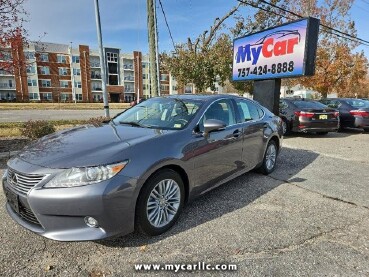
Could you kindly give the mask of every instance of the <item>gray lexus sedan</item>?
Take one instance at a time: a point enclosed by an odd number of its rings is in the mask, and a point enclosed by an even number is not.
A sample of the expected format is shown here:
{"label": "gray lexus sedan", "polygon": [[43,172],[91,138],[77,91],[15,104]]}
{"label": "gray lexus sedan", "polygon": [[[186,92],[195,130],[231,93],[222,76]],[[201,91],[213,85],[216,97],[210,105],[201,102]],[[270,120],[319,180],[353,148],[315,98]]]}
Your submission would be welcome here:
{"label": "gray lexus sedan", "polygon": [[203,96],[199,95],[174,96],[151,98],[119,114],[110,121],[99,126],[89,125],[77,127],[46,136],[25,148],[22,152],[10,160],[2,180],[3,189],[7,199],[6,209],[11,217],[22,226],[38,234],[54,240],[67,241],[96,240],[118,235],[123,235],[137,230],[148,235],[158,235],[172,227],[187,202],[217,186],[253,169],[257,169],[266,175],[274,170],[281,145],[282,126],[281,119],[254,101],[234,96],[222,95]]}

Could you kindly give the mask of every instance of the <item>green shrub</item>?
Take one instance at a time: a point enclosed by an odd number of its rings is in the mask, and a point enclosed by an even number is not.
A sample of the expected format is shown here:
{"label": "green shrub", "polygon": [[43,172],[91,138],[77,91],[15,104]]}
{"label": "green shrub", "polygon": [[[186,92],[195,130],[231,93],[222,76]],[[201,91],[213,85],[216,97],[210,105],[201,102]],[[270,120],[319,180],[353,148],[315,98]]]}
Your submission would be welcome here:
{"label": "green shrub", "polygon": [[22,129],[21,127],[21,131],[22,135],[34,140],[35,139],[40,138],[44,136],[52,133],[56,131],[54,125],[47,121],[41,120],[28,120],[30,121],[24,123]]}

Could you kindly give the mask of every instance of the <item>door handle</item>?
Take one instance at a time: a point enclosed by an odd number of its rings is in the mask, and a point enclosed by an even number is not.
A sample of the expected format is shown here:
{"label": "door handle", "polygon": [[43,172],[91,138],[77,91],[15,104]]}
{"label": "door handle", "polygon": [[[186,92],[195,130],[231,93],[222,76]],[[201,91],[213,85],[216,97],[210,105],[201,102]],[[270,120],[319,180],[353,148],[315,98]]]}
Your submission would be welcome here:
{"label": "door handle", "polygon": [[240,133],[239,129],[235,130],[233,133],[233,137],[238,138],[240,134]]}

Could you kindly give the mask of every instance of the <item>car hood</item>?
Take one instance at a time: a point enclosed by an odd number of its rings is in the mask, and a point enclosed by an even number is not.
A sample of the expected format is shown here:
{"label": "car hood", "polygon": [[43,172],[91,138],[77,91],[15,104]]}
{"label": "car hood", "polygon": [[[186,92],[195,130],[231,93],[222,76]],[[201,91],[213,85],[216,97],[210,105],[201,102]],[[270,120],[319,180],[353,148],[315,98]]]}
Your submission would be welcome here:
{"label": "car hood", "polygon": [[121,161],[130,158],[124,156],[124,149],[140,142],[148,140],[157,136],[163,135],[166,131],[154,129],[143,128],[119,125],[118,127],[111,123],[99,126],[89,125],[81,126],[56,133],[45,137],[28,146],[21,152],[16,157],[35,165],[51,168],[62,168],[81,167],[107,164]]}

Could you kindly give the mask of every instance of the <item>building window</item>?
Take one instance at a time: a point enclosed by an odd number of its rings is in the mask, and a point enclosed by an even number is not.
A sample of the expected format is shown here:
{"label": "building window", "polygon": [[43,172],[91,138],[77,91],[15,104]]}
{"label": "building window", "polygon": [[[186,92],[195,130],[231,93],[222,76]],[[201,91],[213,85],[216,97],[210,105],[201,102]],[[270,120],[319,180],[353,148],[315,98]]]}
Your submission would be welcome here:
{"label": "building window", "polygon": [[68,101],[70,97],[70,94],[66,93],[61,93],[60,98],[61,96],[61,101]]}
{"label": "building window", "polygon": [[69,82],[64,80],[61,80],[60,83],[60,87],[64,88],[68,88],[69,86]]}
{"label": "building window", "polygon": [[109,75],[108,82],[109,85],[118,85],[118,75]]}
{"label": "building window", "polygon": [[26,71],[27,73],[31,73],[34,74],[35,72],[36,71],[34,66],[27,66]]}
{"label": "building window", "polygon": [[41,87],[51,87],[51,81],[49,80],[41,80]]}
{"label": "building window", "polygon": [[78,68],[73,68],[73,75],[77,75],[80,76],[81,74],[81,70]]}
{"label": "building window", "polygon": [[124,92],[129,93],[133,93],[134,91],[134,90],[133,86],[125,86],[124,88]]}
{"label": "building window", "polygon": [[57,57],[57,62],[60,63],[67,63],[67,60],[65,55],[58,54]]}
{"label": "building window", "polygon": [[160,85],[160,89],[163,91],[169,91],[169,85]]}
{"label": "building window", "polygon": [[29,93],[29,100],[40,100],[39,95],[38,93]]}
{"label": "building window", "polygon": [[161,74],[160,76],[160,80],[163,81],[168,81],[169,79],[169,78],[168,74]]}
{"label": "building window", "polygon": [[7,61],[11,60],[12,57],[10,52],[0,52],[0,60]]}
{"label": "building window", "polygon": [[107,52],[107,61],[110,62],[118,62],[118,54],[116,53]]}
{"label": "building window", "polygon": [[0,90],[0,100],[5,101],[12,101],[16,100],[16,96],[15,92],[5,92],[7,91],[1,92]]}
{"label": "building window", "polygon": [[185,89],[184,93],[187,94],[192,94],[192,86],[186,86]]}
{"label": "building window", "polygon": [[148,79],[148,74],[143,74],[143,79]]}
{"label": "building window", "polygon": [[37,87],[37,80],[33,79],[27,79],[28,86],[32,86]]}
{"label": "building window", "polygon": [[59,67],[59,75],[63,75],[64,76],[68,75],[68,69],[64,67]]}
{"label": "building window", "polygon": [[50,70],[48,66],[43,66],[41,67],[40,68],[40,74],[45,75],[50,75]]}
{"label": "building window", "polygon": [[25,57],[27,60],[35,59],[35,53],[33,52],[26,51],[25,53],[24,51]]}
{"label": "building window", "polygon": [[52,99],[52,93],[42,93],[42,99],[47,101],[51,101]]}
{"label": "building window", "polygon": [[72,56],[72,62],[75,63],[80,63],[80,56]]}
{"label": "building window", "polygon": [[82,96],[82,94],[76,94],[75,97],[76,97],[76,101],[81,102],[79,101],[83,101]]}
{"label": "building window", "polygon": [[172,91],[177,91],[177,86],[172,85],[174,86],[172,86]]}
{"label": "building window", "polygon": [[75,87],[80,88],[81,88],[81,82],[77,81],[75,81],[74,84]]}
{"label": "building window", "polygon": [[93,101],[96,102],[101,102],[102,100],[102,95],[98,94],[94,94],[93,97]]}
{"label": "building window", "polygon": [[40,57],[40,61],[43,62],[48,62],[49,61],[48,54],[46,53],[41,53],[39,57]]}

